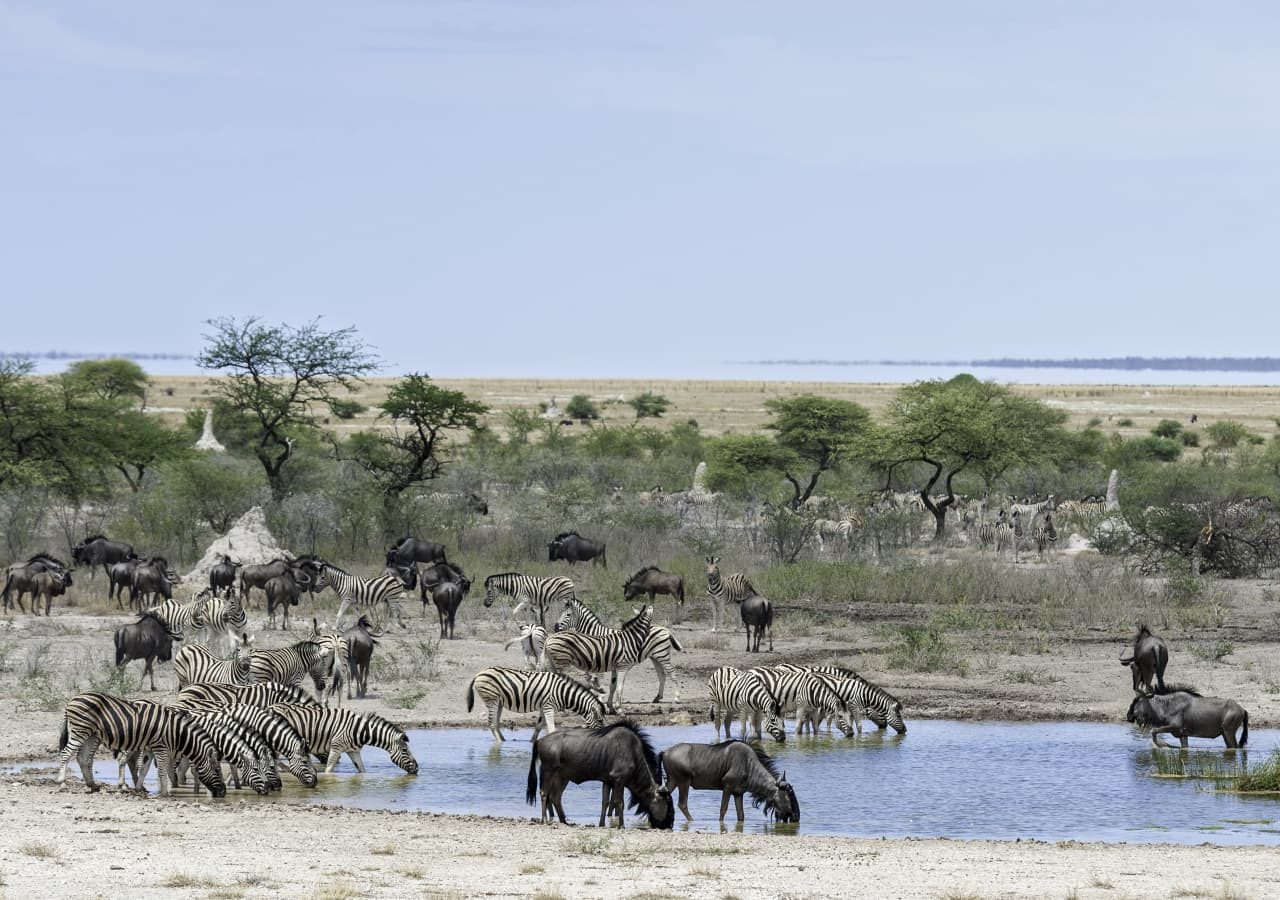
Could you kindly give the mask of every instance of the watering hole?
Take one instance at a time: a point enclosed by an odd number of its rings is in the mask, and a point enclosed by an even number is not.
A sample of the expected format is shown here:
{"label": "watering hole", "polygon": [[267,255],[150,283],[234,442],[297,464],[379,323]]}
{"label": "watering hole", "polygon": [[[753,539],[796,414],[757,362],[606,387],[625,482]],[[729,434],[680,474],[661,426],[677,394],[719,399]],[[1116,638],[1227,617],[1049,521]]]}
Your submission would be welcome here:
{"label": "watering hole", "polygon": [[[1186,763],[1187,771],[1235,770],[1241,763],[1207,741],[1193,741],[1190,754],[1153,749],[1147,737],[1124,725],[1076,722],[998,723],[915,720],[905,736],[873,731],[853,739],[825,735],[765,743],[797,791],[802,810],[799,833],[867,837],[928,837],[1238,844],[1280,844],[1280,798],[1215,792],[1215,779],[1152,777]],[[248,791],[232,792],[225,802],[329,804],[368,809],[409,810],[522,818],[539,814],[524,801],[530,758],[529,729],[506,728],[507,742],[495,745],[487,729],[444,728],[409,731],[413,750],[423,769],[418,777],[407,777],[376,747],[362,753],[368,772],[361,777],[345,757],[335,776],[323,777],[317,790],[304,789],[286,773],[284,793],[260,799]],[[594,825],[599,816],[600,785],[591,782],[565,791],[565,809],[571,823]],[[647,727],[657,751],[682,741],[713,742],[711,725]],[[718,831],[719,792],[695,791],[689,796],[693,830]],[[1247,759],[1257,765],[1280,744],[1280,731],[1252,731]],[[773,827],[747,800],[746,832],[796,832],[797,826]],[[115,785],[115,762],[98,758],[95,777]],[[73,759],[68,782],[78,787],[79,771]],[[628,816],[628,827],[641,827],[642,817]],[[727,822],[732,829],[735,814],[731,802]],[[686,827],[677,811],[676,829]]]}

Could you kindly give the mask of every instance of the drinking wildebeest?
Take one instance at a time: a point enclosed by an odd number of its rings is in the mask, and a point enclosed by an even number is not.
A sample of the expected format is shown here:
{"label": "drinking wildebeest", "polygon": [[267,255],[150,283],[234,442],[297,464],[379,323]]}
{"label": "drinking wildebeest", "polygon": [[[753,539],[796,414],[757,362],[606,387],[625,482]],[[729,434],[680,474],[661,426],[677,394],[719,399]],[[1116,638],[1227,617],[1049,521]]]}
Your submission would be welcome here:
{"label": "drinking wildebeest", "polygon": [[123,610],[123,595],[126,590],[131,590],[134,571],[143,560],[136,556],[132,556],[127,559],[110,565],[108,570],[109,590],[109,599],[117,599],[118,609]]}
{"label": "drinking wildebeest", "polygon": [[352,677],[348,682],[348,699],[350,699],[351,682],[355,682],[358,698],[366,697],[372,655],[377,641],[372,635],[373,628],[367,617],[362,615],[355,625],[343,632],[343,636],[348,646],[348,663]]}
{"label": "drinking wildebeest", "polygon": [[[562,823],[567,824],[561,797],[568,782],[602,781],[600,827],[604,827],[606,817],[615,812],[622,820],[624,788],[630,791],[630,806],[648,816],[652,828],[671,830],[674,822],[674,810],[669,791],[657,781],[657,757],[647,734],[630,720],[623,720],[597,729],[564,729],[543,736],[534,742],[526,792],[527,804],[533,805],[540,792],[542,801],[541,816],[543,822],[550,821],[553,811]],[[538,769],[539,761],[542,767],[540,785]]]}
{"label": "drinking wildebeest", "polygon": [[172,586],[180,580],[175,571],[171,569],[165,558],[160,556],[153,556],[142,560],[134,570],[132,576],[130,594],[131,605],[140,610],[144,602],[149,605],[159,602],[157,598],[172,599]]}
{"label": "drinking wildebeest", "polygon": [[447,562],[444,544],[421,540],[412,536],[404,536],[389,548],[386,555],[386,563],[400,565],[412,565],[416,563],[439,563]]}
{"label": "drinking wildebeest", "polygon": [[220,592],[229,597],[233,593],[238,572],[241,567],[240,563],[232,560],[230,556],[224,554],[220,556],[220,561],[211,568],[209,574],[209,586],[216,593]]}
{"label": "drinking wildebeest", "polygon": [[563,560],[572,563],[591,561],[607,568],[606,546],[604,542],[597,542],[583,537],[575,531],[559,533],[548,545],[548,561]]}
{"label": "drinking wildebeest", "polygon": [[1165,746],[1159,739],[1159,734],[1168,733],[1179,739],[1182,748],[1188,747],[1188,737],[1211,738],[1222,737],[1227,748],[1245,747],[1248,739],[1248,713],[1236,701],[1219,698],[1207,698],[1188,690],[1179,690],[1171,692],[1136,696],[1132,702],[1126,716],[1126,721],[1150,728],[1152,743],[1157,746]]}
{"label": "drinking wildebeest", "polygon": [[135,623],[128,624],[115,631],[116,667],[121,667],[131,660],[145,659],[144,677],[150,675],[152,692],[156,690],[154,682],[154,660],[167,661],[172,659],[173,653],[172,646],[175,636],[161,619],[151,612],[142,612]]}
{"label": "drinking wildebeest", "polygon": [[72,553],[74,564],[91,566],[91,581],[96,574],[96,566],[101,565],[105,572],[109,573],[109,567],[135,555],[133,546],[123,542],[111,541],[102,535],[98,534],[87,537],[81,542],[73,547]]}
{"label": "drinking wildebeest", "polygon": [[629,601],[647,592],[649,601],[653,602],[657,593],[665,594],[677,599],[680,604],[684,603],[684,589],[683,578],[678,574],[662,572],[657,566],[646,566],[628,578],[624,585],[624,599]]}
{"label": "drinking wildebeest", "polygon": [[731,796],[735,802],[738,822],[744,822],[743,794],[750,791],[755,808],[763,805],[765,815],[775,815],[777,822],[800,822],[800,807],[794,789],[786,780],[785,773],[779,775],[774,760],[758,747],[738,740],[728,740],[717,744],[679,743],[658,755],[659,773],[665,772],[665,787],[669,790],[678,789],[678,807],[689,821],[693,819],[687,805],[689,789],[722,791],[720,821],[724,821]]}
{"label": "drinking wildebeest", "polygon": [[1156,691],[1165,692],[1164,673],[1168,660],[1168,647],[1164,640],[1150,631],[1147,625],[1142,624],[1135,635],[1133,645],[1133,653],[1128,657],[1121,657],[1120,663],[1131,668],[1134,692],[1139,693]]}
{"label": "drinking wildebeest", "polygon": [[432,599],[437,609],[438,613],[442,639],[446,637],[453,639],[456,612],[471,586],[471,581],[464,576],[458,583],[450,582],[445,582],[438,585],[432,590]]}
{"label": "drinking wildebeest", "polygon": [[10,610],[15,602],[21,610],[25,612],[25,607],[22,602],[23,593],[31,593],[35,603],[35,590],[37,583],[37,576],[46,573],[62,574],[69,571],[67,566],[55,557],[46,553],[37,553],[23,563],[15,563],[8,567],[2,594],[4,610]]}

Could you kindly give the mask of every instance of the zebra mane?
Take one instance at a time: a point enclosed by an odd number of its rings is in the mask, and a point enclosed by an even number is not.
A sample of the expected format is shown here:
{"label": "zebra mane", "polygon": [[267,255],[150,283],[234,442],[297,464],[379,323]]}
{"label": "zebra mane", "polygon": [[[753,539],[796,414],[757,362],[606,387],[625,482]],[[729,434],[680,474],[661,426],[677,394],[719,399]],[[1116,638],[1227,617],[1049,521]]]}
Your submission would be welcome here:
{"label": "zebra mane", "polygon": [[624,586],[630,584],[647,573],[653,571],[655,572],[660,571],[659,567],[654,565],[649,565],[642,568],[628,578]]}

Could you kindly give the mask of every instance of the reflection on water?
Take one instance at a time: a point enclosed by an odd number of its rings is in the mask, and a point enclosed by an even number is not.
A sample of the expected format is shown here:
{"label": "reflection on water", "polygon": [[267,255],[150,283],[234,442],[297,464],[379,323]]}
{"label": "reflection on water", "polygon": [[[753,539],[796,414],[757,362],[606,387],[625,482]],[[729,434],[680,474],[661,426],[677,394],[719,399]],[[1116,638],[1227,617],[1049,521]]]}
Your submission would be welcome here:
{"label": "reflection on water", "polygon": [[[803,813],[800,825],[775,826],[747,802],[747,833],[873,836],[945,836],[963,838],[1241,843],[1280,844],[1280,802],[1268,797],[1244,797],[1214,792],[1215,778],[1234,772],[1246,753],[1232,758],[1208,742],[1193,742],[1193,752],[1153,751],[1147,738],[1124,726],[1093,723],[982,723],[916,720],[907,735],[871,731],[853,739],[823,735],[766,744],[797,791]],[[368,774],[358,776],[344,759],[338,775],[324,778],[317,790],[307,790],[287,775],[284,794],[263,798],[233,792],[234,801],[322,803],[374,809],[404,809],[512,817],[536,817],[539,810],[524,803],[530,759],[529,730],[509,731],[507,743],[495,744],[485,729],[438,729],[410,732],[413,749],[424,768],[417,778],[405,775],[374,747],[364,753]],[[600,787],[589,783],[566,790],[565,807],[571,822],[592,825],[599,816]],[[688,830],[720,832],[718,792],[693,791],[689,803],[695,818]],[[682,741],[713,742],[711,725],[648,728],[658,750]],[[1252,731],[1248,756],[1259,762],[1280,743],[1280,731]],[[97,776],[114,784],[115,765],[99,760]],[[731,803],[727,830],[736,830]]]}

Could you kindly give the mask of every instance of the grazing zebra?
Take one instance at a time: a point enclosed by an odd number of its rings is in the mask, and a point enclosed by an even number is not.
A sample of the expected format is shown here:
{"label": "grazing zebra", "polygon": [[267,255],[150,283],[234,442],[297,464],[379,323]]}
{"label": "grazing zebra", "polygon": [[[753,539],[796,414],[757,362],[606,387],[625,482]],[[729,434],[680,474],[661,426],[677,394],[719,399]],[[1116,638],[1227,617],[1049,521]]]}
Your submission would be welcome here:
{"label": "grazing zebra", "polygon": [[[658,692],[652,703],[662,701],[667,676],[671,673],[675,686],[674,702],[679,702],[679,685],[674,676],[674,667],[671,660],[671,649],[682,652],[684,648],[666,627],[652,625],[639,653],[638,662],[648,658],[652,663],[659,680]],[[595,613],[575,598],[569,601],[556,624],[556,632],[575,630],[586,634],[599,635],[615,633],[619,630],[605,625]],[[618,703],[622,701],[622,692],[620,688],[617,699]]]}
{"label": "grazing zebra", "polygon": [[742,736],[748,735],[748,725],[753,727],[756,738],[762,738],[761,725],[777,741],[785,741],[781,702],[772,695],[764,682],[748,673],[734,667],[724,666],[716,670],[707,683],[711,700],[711,717],[715,726],[717,741],[723,721],[726,740],[731,737],[730,730],[734,719],[743,717]]}
{"label": "grazing zebra", "polygon": [[[861,719],[870,718],[880,730],[890,725],[899,734],[907,732],[902,716],[902,704],[884,689],[860,676],[839,667],[815,666],[810,668],[814,675],[825,682],[843,701],[856,728],[861,734]],[[824,716],[820,715],[814,717],[814,726],[820,725]]]}
{"label": "grazing zebra", "polygon": [[604,705],[611,712],[616,712],[613,702],[614,695],[619,688],[619,670],[624,682],[626,672],[638,662],[650,630],[653,607],[646,604],[635,617],[623,625],[620,630],[600,635],[590,635],[575,631],[562,632],[549,635],[544,644],[542,661],[544,666],[554,672],[574,666],[588,674],[611,673],[610,691]]}
{"label": "grazing zebra", "polygon": [[1057,533],[1051,512],[1046,512],[1042,524],[1036,527],[1033,533],[1033,537],[1037,547],[1039,558],[1044,559],[1046,549],[1056,544],[1057,538]]}
{"label": "grazing zebra", "polygon": [[345,752],[361,774],[366,771],[361,756],[361,749],[367,745],[376,746],[386,751],[396,765],[411,775],[417,775],[419,766],[410,749],[407,736],[403,729],[372,713],[358,714],[346,709],[327,709],[316,706],[285,703],[270,707],[294,727],[317,759],[327,759],[324,772],[331,775]]}
{"label": "grazing zebra", "polygon": [[504,644],[504,651],[509,650],[512,645],[519,641],[529,669],[536,668],[540,659],[547,634],[546,629],[540,625],[521,624],[520,629],[520,635],[511,639]]}
{"label": "grazing zebra", "polygon": [[322,640],[306,639],[289,646],[274,650],[256,651],[250,659],[249,668],[250,682],[272,682],[289,685],[299,684],[307,674],[311,674],[318,697],[325,689],[325,674],[330,673],[333,665],[334,643],[330,638]]}
{"label": "grazing zebra", "polygon": [[368,579],[353,575],[326,562],[320,562],[319,567],[320,576],[315,589],[320,590],[331,586],[341,601],[334,628],[340,628],[342,616],[348,605],[355,605],[359,611],[368,610],[371,614],[378,605],[386,606],[388,617],[394,607],[398,624],[403,628],[407,628],[403,615],[403,602],[405,583],[397,574],[384,574]]}
{"label": "grazing zebra", "polygon": [[285,719],[277,713],[265,708],[247,705],[234,705],[220,709],[225,714],[258,733],[271,749],[274,759],[283,759],[287,770],[297,778],[305,787],[316,787],[317,776],[310,760],[307,745],[295,728]]}
{"label": "grazing zebra", "polygon": [[226,785],[222,778],[217,749],[208,734],[189,717],[157,704],[136,704],[122,698],[98,692],[86,692],[74,696],[67,704],[59,740],[60,773],[56,783],[65,785],[67,768],[71,758],[76,755],[86,785],[91,792],[99,790],[92,773],[92,761],[99,744],[116,753],[135,753],[147,749],[157,762],[160,794],[170,794],[172,769],[177,755],[184,755],[192,759],[198,779],[216,797],[226,796]]}
{"label": "grazing zebra", "polygon": [[723,617],[724,606],[726,601],[738,604],[751,597],[757,596],[757,592],[746,576],[740,573],[735,573],[721,577],[718,565],[720,557],[716,556],[705,556],[707,566],[708,594],[712,602],[713,633],[718,631]]}
{"label": "grazing zebra", "polygon": [[485,579],[485,594],[484,607],[490,608],[499,595],[508,596],[518,600],[512,614],[518,616],[521,611],[528,608],[536,625],[546,627],[545,610],[557,603],[566,602],[576,597],[574,584],[569,578],[561,576],[546,577],[530,576],[512,572],[492,575]]}
{"label": "grazing zebra", "polygon": [[480,697],[486,704],[491,732],[498,741],[505,741],[500,729],[500,719],[504,706],[517,713],[539,711],[541,715],[534,729],[532,740],[536,741],[544,723],[549,734],[555,731],[554,714],[558,711],[574,712],[586,720],[587,727],[598,728],[603,725],[604,706],[595,692],[579,682],[561,674],[491,666],[479,672],[469,685],[466,695],[467,711],[472,712],[475,697]]}
{"label": "grazing zebra", "polygon": [[198,637],[208,646],[222,645],[228,653],[231,648],[244,641],[252,641],[248,634],[248,620],[242,602],[233,591],[226,596],[218,596],[212,589],[206,588],[195,598],[203,602],[202,618],[203,622],[203,634]]}
{"label": "grazing zebra", "polygon": [[219,657],[202,645],[192,644],[182,648],[174,657],[173,666],[179,689],[198,682],[240,685],[250,684],[250,664],[251,656],[246,647],[237,647],[232,656],[228,658]]}
{"label": "grazing zebra", "polygon": [[174,599],[169,599],[146,610],[163,622],[174,636],[174,640],[182,640],[187,626],[197,630],[204,628],[206,624],[204,617],[204,601],[198,598],[184,603]]}
{"label": "grazing zebra", "polygon": [[762,681],[771,694],[779,701],[784,716],[788,706],[795,706],[797,718],[797,734],[804,733],[807,724],[811,724],[812,710],[834,718],[839,728],[849,737],[855,732],[846,713],[846,705],[830,686],[819,680],[807,667],[787,665],[783,666],[761,666],[750,669],[749,673]]}
{"label": "grazing zebra", "polygon": [[266,682],[250,684],[246,686],[198,683],[192,684],[179,690],[177,704],[192,710],[240,705],[248,705],[258,707],[269,707],[278,703],[307,704],[319,707],[319,703],[308,695],[296,685]]}

